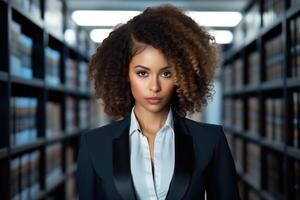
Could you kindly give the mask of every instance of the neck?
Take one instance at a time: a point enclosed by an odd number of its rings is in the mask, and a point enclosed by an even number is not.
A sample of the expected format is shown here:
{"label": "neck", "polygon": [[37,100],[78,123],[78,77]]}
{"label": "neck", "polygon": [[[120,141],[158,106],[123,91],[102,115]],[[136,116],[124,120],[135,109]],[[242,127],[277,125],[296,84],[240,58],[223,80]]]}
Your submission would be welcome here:
{"label": "neck", "polygon": [[162,111],[156,113],[152,112],[150,112],[138,106],[135,106],[134,111],[135,114],[138,122],[143,132],[147,132],[149,134],[156,134],[162,127],[165,123],[166,122],[169,110],[169,107],[164,108]]}

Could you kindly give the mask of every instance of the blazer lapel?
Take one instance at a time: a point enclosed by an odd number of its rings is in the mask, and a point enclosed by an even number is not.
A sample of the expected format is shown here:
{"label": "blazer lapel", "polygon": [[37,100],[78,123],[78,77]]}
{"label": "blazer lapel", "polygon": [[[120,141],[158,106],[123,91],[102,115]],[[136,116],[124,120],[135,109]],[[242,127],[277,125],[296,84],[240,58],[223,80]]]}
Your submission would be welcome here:
{"label": "blazer lapel", "polygon": [[[174,111],[174,121],[175,143],[175,167],[173,176],[170,185],[166,200],[182,199],[188,188],[190,181],[194,168],[194,155],[192,137],[186,133],[189,131],[185,129],[182,123],[183,118],[181,119]],[[123,199],[137,199],[134,188],[130,167],[129,137],[130,114],[120,122],[120,126],[115,129],[119,131],[113,141],[113,169],[114,179],[115,185],[119,193]]]}
{"label": "blazer lapel", "polygon": [[192,138],[191,136],[187,134],[188,130],[184,126],[183,122],[183,118],[180,118],[174,111],[174,121],[175,143],[175,167],[173,176],[170,185],[166,200],[183,199],[184,195],[188,189],[194,168],[194,154]]}
{"label": "blazer lapel", "polygon": [[136,199],[130,168],[130,164],[129,143],[129,124],[130,116],[127,116],[123,121],[119,130],[121,130],[119,137],[115,138],[113,142],[113,169],[114,179],[115,185],[119,193],[123,199]]}

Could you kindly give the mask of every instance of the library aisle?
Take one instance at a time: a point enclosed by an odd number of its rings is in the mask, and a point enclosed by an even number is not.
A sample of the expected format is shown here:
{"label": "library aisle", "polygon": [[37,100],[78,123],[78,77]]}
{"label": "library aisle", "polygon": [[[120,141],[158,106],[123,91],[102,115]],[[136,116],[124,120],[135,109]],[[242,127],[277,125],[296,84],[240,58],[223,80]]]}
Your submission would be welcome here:
{"label": "library aisle", "polygon": [[[208,24],[213,21],[212,16],[203,24],[216,38],[222,52],[222,63],[215,79],[217,96],[204,111],[188,117],[194,120],[221,124],[224,128],[227,140],[234,158],[237,171],[240,195],[242,200],[300,200],[300,0],[239,0],[223,1],[219,0],[201,1],[180,0],[165,1],[79,0],[0,0],[0,159],[0,199],[69,200],[79,199],[76,176],[79,141],[80,136],[84,131],[113,122],[105,113],[101,105],[94,95],[94,88],[88,77],[88,64],[91,56],[119,20],[129,19],[149,6],[155,6],[162,3],[170,3],[194,11],[195,15],[200,17],[199,24],[204,23],[201,11],[231,11],[237,13],[226,20],[220,20],[220,14],[214,24]],[[114,17],[97,15],[93,17],[80,15],[89,10],[123,10],[127,10],[126,16],[114,13]],[[226,24],[239,13],[241,18],[231,25]],[[113,19],[112,24],[99,24],[92,18],[104,23],[105,19]]]}

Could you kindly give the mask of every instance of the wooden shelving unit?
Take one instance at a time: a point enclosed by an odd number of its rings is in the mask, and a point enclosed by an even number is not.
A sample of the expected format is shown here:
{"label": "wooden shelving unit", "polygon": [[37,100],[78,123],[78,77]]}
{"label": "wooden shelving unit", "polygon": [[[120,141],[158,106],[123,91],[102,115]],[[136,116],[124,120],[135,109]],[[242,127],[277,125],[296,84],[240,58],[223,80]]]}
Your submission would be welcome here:
{"label": "wooden shelving unit", "polygon": [[239,186],[242,199],[281,199],[285,200],[294,199],[300,199],[300,99],[298,94],[300,87],[300,77],[298,72],[300,53],[298,53],[299,38],[300,1],[292,0],[287,1],[275,0],[251,0],[244,10],[244,18],[235,30],[235,41],[226,53],[222,68],[224,92],[223,97],[223,120],[226,133],[237,166],[239,178]]}
{"label": "wooden shelving unit", "polygon": [[[33,6],[33,1],[22,1],[25,6],[20,6],[12,1],[0,0],[0,106],[0,189],[1,199],[17,199],[21,196],[28,199],[71,199],[76,196],[75,176],[78,145],[80,133],[95,125],[82,117],[90,116],[91,111],[92,93],[89,83],[81,83],[79,79],[80,74],[79,63],[88,63],[89,57],[87,48],[84,52],[78,48],[82,45],[77,37],[77,42],[74,46],[67,42],[62,35],[67,28],[66,4],[65,0],[37,0]],[[14,69],[16,61],[11,59],[14,49],[11,45],[15,45],[14,36],[11,31],[16,28],[15,23],[20,27],[20,34],[30,39],[32,45],[31,52],[27,58],[22,58],[23,54],[19,54],[20,60],[29,58],[31,76],[30,78],[15,74]],[[58,35],[53,27],[49,27],[45,20],[48,7],[53,2],[60,3],[62,19],[61,23],[63,32]],[[58,71],[55,78],[60,82],[55,84],[46,81],[47,71],[47,56],[45,51],[46,47],[50,47],[59,55]],[[48,138],[49,121],[56,112],[51,113],[47,108],[49,101],[60,108],[58,113],[60,132]],[[67,86],[68,73],[66,59],[70,58],[76,63],[74,83],[75,87],[71,88]],[[35,107],[24,107],[24,98],[26,103],[31,101],[36,103]],[[48,186],[47,182],[49,174],[53,175],[52,185]],[[85,89],[80,89],[79,84],[87,84]],[[56,175],[50,173],[57,170],[61,172]],[[69,101],[74,103],[73,107],[69,108]],[[40,18],[33,14],[33,10],[38,13]],[[68,127],[70,123],[70,119],[74,127]],[[81,30],[77,26],[75,32]],[[86,120],[86,124],[79,123]],[[23,129],[25,124],[28,129]],[[87,42],[86,47],[91,44]],[[28,9],[33,9],[29,13]],[[74,109],[71,113],[69,109]],[[31,8],[27,7],[30,3]],[[89,113],[84,115],[85,111]]]}

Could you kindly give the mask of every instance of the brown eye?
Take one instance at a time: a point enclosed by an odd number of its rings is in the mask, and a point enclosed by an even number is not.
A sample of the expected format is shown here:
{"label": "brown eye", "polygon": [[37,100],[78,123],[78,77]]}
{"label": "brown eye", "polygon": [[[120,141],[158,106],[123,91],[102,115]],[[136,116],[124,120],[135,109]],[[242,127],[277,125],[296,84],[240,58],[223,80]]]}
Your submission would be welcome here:
{"label": "brown eye", "polygon": [[141,77],[146,77],[147,74],[149,74],[145,71],[140,71],[136,73]]}
{"label": "brown eye", "polygon": [[165,78],[170,78],[171,76],[171,72],[167,71],[162,73]]}

